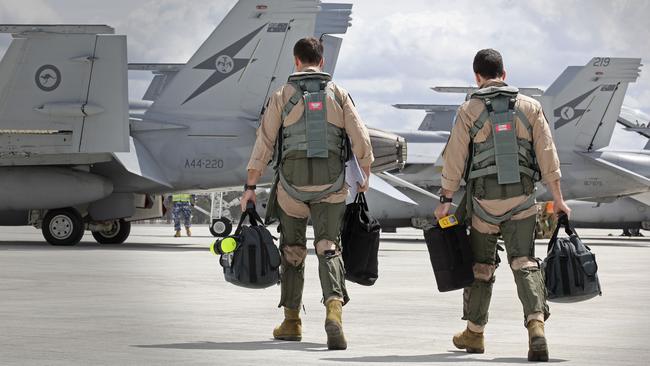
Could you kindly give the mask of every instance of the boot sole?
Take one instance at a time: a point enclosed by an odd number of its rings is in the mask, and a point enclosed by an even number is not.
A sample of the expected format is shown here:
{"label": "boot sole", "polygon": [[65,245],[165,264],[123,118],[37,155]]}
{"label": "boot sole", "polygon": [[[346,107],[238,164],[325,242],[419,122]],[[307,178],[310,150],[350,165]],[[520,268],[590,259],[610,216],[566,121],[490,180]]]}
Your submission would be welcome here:
{"label": "boot sole", "polygon": [[544,337],[538,337],[532,339],[530,343],[528,355],[528,361],[537,361],[546,362],[549,360],[548,351],[546,340]]}
{"label": "boot sole", "polygon": [[454,340],[452,338],[452,341],[455,347],[459,349],[464,350],[468,353],[482,354],[486,351],[484,349],[467,347],[464,345],[459,344]]}
{"label": "boot sole", "polygon": [[287,341],[294,341],[299,342],[303,339],[302,338],[301,336],[274,336],[274,339],[278,340]]}
{"label": "boot sole", "polygon": [[347,349],[347,343],[344,336],[343,332],[342,327],[334,322],[326,322],[325,326],[325,330],[327,335],[327,345],[329,350],[343,350]]}

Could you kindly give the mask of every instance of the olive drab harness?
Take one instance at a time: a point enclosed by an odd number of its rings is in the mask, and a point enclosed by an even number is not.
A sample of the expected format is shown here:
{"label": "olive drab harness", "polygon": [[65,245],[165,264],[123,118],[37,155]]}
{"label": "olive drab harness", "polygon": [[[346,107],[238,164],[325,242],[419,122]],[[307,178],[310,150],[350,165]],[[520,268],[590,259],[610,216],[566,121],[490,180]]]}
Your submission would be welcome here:
{"label": "olive drab harness", "polygon": [[[344,129],[338,127],[328,122],[326,109],[327,105],[328,95],[340,105],[342,104],[331,88],[327,88],[331,81],[331,77],[328,73],[316,72],[294,74],[289,77],[288,84],[294,86],[295,92],[285,105],[282,111],[282,123],[298,103],[302,100],[304,104],[304,113],[298,121],[290,126],[281,128],[276,145],[274,164],[279,182],[287,193],[293,198],[303,202],[309,202],[321,199],[332,193],[340,191],[344,187],[345,181],[345,173],[344,164],[348,157],[348,140]],[[334,182],[310,182],[310,184],[317,185],[331,184],[329,188],[322,191],[311,192],[299,190],[290,184],[281,168],[285,158],[292,152],[302,152],[307,160],[314,159],[330,159],[335,158],[341,160],[341,171]],[[300,172],[305,175],[310,172]]]}
{"label": "olive drab harness", "polygon": [[[469,131],[471,142],[471,155],[466,172],[467,192],[468,190],[467,213],[473,213],[486,222],[496,225],[509,220],[515,215],[529,208],[535,204],[534,191],[534,183],[539,180],[539,172],[532,142],[518,137],[515,118],[519,119],[532,137],[532,127],[528,119],[522,111],[515,106],[518,93],[518,89],[513,87],[506,86],[502,87],[490,87],[479,90],[471,95],[471,98],[480,99],[485,104],[485,108]],[[524,202],[503,215],[497,216],[489,214],[478,203],[477,198],[496,199],[506,199],[521,195],[529,195],[528,199]],[[491,136],[486,141],[479,143],[474,142],[475,137],[489,119],[492,125]]]}

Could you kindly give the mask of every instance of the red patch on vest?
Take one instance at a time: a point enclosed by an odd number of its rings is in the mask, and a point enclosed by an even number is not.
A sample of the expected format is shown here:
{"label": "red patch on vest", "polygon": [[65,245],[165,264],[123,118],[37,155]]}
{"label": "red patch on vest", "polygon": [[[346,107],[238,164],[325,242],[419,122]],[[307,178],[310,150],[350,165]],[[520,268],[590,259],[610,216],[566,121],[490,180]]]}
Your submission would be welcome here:
{"label": "red patch on vest", "polygon": [[323,103],[321,102],[309,102],[308,105],[309,110],[312,111],[319,111],[323,109]]}
{"label": "red patch on vest", "polygon": [[503,124],[499,124],[495,126],[495,131],[498,132],[512,131],[512,127],[511,123],[507,123]]}

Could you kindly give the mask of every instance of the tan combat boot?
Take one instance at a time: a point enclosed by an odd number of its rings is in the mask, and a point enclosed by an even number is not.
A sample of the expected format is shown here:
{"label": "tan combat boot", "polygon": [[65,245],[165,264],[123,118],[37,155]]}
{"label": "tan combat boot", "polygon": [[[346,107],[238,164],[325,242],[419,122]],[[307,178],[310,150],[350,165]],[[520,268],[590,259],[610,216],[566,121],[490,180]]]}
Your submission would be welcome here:
{"label": "tan combat boot", "polygon": [[549,358],[547,345],[545,337],[544,328],[544,322],[537,320],[532,320],[528,322],[527,327],[529,335],[529,344],[528,361],[540,361],[547,362]]}
{"label": "tan combat boot", "polygon": [[300,309],[290,309],[285,307],[284,310],[285,318],[280,326],[276,327],[273,332],[274,339],[282,340],[287,341],[301,341],[301,335],[302,331],[301,320],[299,316]]}
{"label": "tan combat boot", "polygon": [[327,334],[327,345],[329,350],[345,350],[347,347],[347,343],[343,332],[342,323],[342,302],[337,300],[332,300],[326,303],[326,311],[325,330]]}
{"label": "tan combat boot", "polygon": [[174,237],[181,237],[181,233],[180,230],[176,230]]}
{"label": "tan combat boot", "polygon": [[191,231],[189,227],[187,227],[186,230],[186,235],[189,237],[193,236],[192,235]]}
{"label": "tan combat boot", "polygon": [[464,331],[455,335],[452,340],[454,345],[459,349],[465,349],[467,353],[484,353],[484,337],[483,333],[474,332],[466,328]]}

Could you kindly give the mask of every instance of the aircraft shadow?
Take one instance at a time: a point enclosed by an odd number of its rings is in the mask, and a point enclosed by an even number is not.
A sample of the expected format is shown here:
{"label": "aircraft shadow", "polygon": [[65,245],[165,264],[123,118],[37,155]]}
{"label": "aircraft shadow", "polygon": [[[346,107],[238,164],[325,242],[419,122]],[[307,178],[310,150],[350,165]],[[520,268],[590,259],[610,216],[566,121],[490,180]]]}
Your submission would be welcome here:
{"label": "aircraft shadow", "polygon": [[[191,251],[206,252],[210,250],[207,244],[202,247],[195,244],[175,243],[162,243],[158,244],[152,243],[135,243],[127,242],[123,244],[114,245],[110,244],[100,244],[92,242],[82,242],[74,246],[53,246],[43,241],[20,241],[4,242],[0,241],[0,251],[5,250],[37,250],[41,251],[45,250],[56,251],[84,251],[101,250],[142,251],[158,251],[162,252],[167,251],[187,252]],[[309,255],[316,255],[315,249],[309,247],[307,251]]]}
{"label": "aircraft shadow", "polygon": [[[454,350],[447,353],[420,355],[408,355],[404,356],[396,355],[374,356],[367,356],[343,358],[323,358],[322,361],[345,362],[374,363],[391,363],[395,364],[410,363],[445,362],[469,362],[478,363],[483,362],[487,363],[508,364],[531,364],[526,358],[505,357],[490,359],[473,358],[464,351],[458,351]],[[548,363],[558,363],[568,361],[563,359],[550,359]]]}
{"label": "aircraft shadow", "polygon": [[273,350],[289,350],[313,352],[323,352],[327,351],[327,345],[323,344],[306,342],[291,342],[270,340],[264,341],[234,342],[216,342],[208,341],[181,343],[145,345],[133,345],[130,347],[145,348],[178,349],[189,350],[221,350],[244,351]]}
{"label": "aircraft shadow", "polygon": [[11,242],[0,242],[0,251],[5,250],[31,250],[70,251],[112,250],[154,251],[203,251],[208,252],[210,248],[206,245],[205,247],[196,247],[195,244],[185,244],[177,243],[171,244],[131,243],[127,242],[123,244],[116,245],[108,244],[101,244],[90,242],[82,242],[74,246],[53,246],[43,241],[13,241]]}

